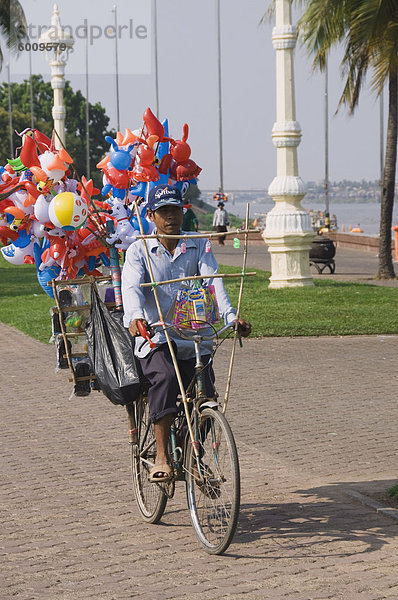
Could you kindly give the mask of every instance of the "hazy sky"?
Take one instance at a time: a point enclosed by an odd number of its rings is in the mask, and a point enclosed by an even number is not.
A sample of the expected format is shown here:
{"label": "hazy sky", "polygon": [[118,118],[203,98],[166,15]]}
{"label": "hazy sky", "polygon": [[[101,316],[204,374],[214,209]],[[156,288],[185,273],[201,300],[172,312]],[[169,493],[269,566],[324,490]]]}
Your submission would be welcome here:
{"label": "hazy sky", "polygon": [[[275,53],[271,41],[272,24],[258,25],[268,4],[267,0],[221,0],[221,19],[224,170],[224,189],[267,189],[275,174],[276,152],[271,140],[271,132],[275,119]],[[219,186],[216,32],[216,0],[158,0],[158,35],[160,116],[169,118],[171,135],[180,139],[184,121],[190,125],[189,142],[192,149],[192,157],[203,169],[200,179],[201,189],[213,189]],[[116,126],[116,100],[114,66],[114,40],[106,25],[113,24],[112,5],[118,6],[118,23],[124,26],[119,43],[119,64],[120,126],[134,129],[141,126],[143,110],[150,105],[155,113],[155,94],[151,23],[151,0],[58,0],[62,24],[76,28],[87,20],[97,38],[89,50],[89,98],[91,102],[100,101],[106,108],[112,126]],[[339,72],[337,56],[332,56],[329,66],[330,150],[329,179],[375,180],[379,178],[379,100],[364,90],[356,114],[351,118],[344,109],[334,116],[342,86]],[[304,181],[324,179],[324,76],[311,71],[311,60],[298,44],[295,55],[295,74],[297,119],[301,125],[303,137],[298,149],[300,175]],[[75,87],[85,91],[84,41],[76,39],[75,50],[67,66],[67,76]],[[21,0],[29,23],[49,25],[54,0]],[[42,73],[46,79],[50,79],[50,69],[41,51],[32,52],[33,72]],[[11,80],[21,81],[28,72],[28,61],[23,58],[12,66]],[[0,78],[4,80],[7,74],[3,68]]]}

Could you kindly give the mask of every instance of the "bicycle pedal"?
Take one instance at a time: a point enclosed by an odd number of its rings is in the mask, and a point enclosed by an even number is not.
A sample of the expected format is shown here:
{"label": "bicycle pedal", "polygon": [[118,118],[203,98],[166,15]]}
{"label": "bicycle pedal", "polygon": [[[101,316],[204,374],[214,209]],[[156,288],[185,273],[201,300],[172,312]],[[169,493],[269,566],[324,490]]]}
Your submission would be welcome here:
{"label": "bicycle pedal", "polygon": [[173,498],[175,491],[175,481],[176,480],[172,479],[171,480],[167,482],[158,483],[155,485],[158,485],[162,490],[162,491],[167,497],[169,499]]}

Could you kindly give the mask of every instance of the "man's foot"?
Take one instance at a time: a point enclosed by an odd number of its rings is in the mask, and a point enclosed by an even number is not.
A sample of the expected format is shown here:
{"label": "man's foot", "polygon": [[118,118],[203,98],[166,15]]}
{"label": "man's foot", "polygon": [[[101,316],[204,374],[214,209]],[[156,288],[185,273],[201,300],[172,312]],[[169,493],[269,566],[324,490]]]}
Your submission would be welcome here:
{"label": "man's foot", "polygon": [[149,474],[149,478],[150,482],[153,482],[157,483],[169,481],[171,477],[171,466],[167,463],[160,464],[155,464],[150,470]]}

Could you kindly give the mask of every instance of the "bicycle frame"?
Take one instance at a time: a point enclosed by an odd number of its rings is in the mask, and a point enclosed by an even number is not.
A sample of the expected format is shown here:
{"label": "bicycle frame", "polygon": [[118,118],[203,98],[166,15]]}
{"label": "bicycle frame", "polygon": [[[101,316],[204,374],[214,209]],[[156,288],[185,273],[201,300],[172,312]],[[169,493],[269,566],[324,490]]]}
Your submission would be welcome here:
{"label": "bicycle frame", "polygon": [[[151,325],[151,328],[162,327],[163,329],[168,328],[172,329],[183,339],[194,342],[195,356],[195,374],[184,395],[183,399],[183,403],[187,425],[191,443],[194,449],[199,476],[202,476],[201,471],[199,447],[198,441],[199,437],[199,409],[203,401],[207,399],[203,375],[202,371],[204,367],[201,354],[200,343],[206,340],[211,340],[233,327],[235,327],[235,323],[229,323],[220,329],[210,335],[206,335],[198,333],[187,335],[181,329],[170,323],[161,321]],[[195,397],[193,401],[193,405],[192,412],[189,411],[189,405],[188,396],[191,392],[195,385]],[[178,462],[179,458],[175,459],[174,450],[179,447],[173,445],[173,434],[175,442],[175,433],[171,432],[171,439],[173,459]],[[214,402],[214,408],[218,406],[218,402]]]}
{"label": "bicycle frame", "polygon": [[[198,333],[187,335],[179,328],[170,323],[162,322],[158,322],[151,325],[152,328],[161,327],[165,327],[173,329],[181,338],[194,342],[195,358],[195,373],[185,393],[186,401],[182,400],[182,404],[184,408],[184,422],[186,422],[189,436],[189,440],[194,448],[199,478],[202,477],[200,458],[200,452],[198,440],[199,436],[200,407],[204,406],[210,406],[217,409],[220,405],[215,400],[213,401],[207,398],[203,374],[203,370],[204,366],[201,353],[200,345],[202,341],[214,339],[218,335],[233,327],[233,323],[228,324],[216,332],[210,335],[205,335]],[[177,432],[182,430],[183,421],[180,423],[180,427],[176,427],[176,420],[181,417],[181,413],[178,413],[171,426],[170,445],[171,443],[171,455],[173,462],[173,472],[174,480],[181,480],[185,479],[183,471],[183,463],[185,452],[177,443]],[[137,422],[136,424],[134,410],[127,407],[129,422],[130,443],[136,443]],[[191,400],[187,399],[194,389],[195,387],[195,397]],[[213,439],[214,447],[216,450],[217,440]],[[214,438],[214,431],[212,435]]]}

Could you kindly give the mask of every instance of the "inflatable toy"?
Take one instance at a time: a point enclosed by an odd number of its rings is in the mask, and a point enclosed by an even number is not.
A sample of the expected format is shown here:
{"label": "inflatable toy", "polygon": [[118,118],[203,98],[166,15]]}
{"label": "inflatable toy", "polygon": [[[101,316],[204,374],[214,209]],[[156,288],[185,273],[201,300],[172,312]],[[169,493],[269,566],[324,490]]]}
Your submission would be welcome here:
{"label": "inflatable toy", "polygon": [[[155,225],[146,219],[146,202],[150,188],[163,183],[175,183],[183,194],[202,170],[191,158],[191,149],[187,142],[189,130],[187,123],[183,127],[183,135],[179,141],[169,136],[168,119],[160,122],[149,107],[144,111],[142,124],[134,128],[125,127],[124,134],[118,131],[114,139],[108,135],[105,139],[110,145],[110,151],[96,166],[103,172],[103,185],[101,191],[83,176],[72,177],[70,169],[73,160],[65,148],[56,149],[53,140],[36,129],[26,128],[18,134],[22,141],[19,153],[0,166],[0,224],[1,256],[13,265],[35,263],[39,284],[48,295],[53,296],[51,279],[72,279],[86,274],[99,275],[98,267],[111,265],[110,254],[118,265],[118,252],[126,250],[141,232],[150,233]],[[104,202],[95,198],[99,193],[104,197]]]}
{"label": "inflatable toy", "polygon": [[83,225],[87,219],[88,213],[88,209],[86,201],[80,196],[78,194],[71,192],[62,192],[54,197],[49,204],[48,215],[51,222],[57,227],[59,227],[65,230],[73,230]]}

